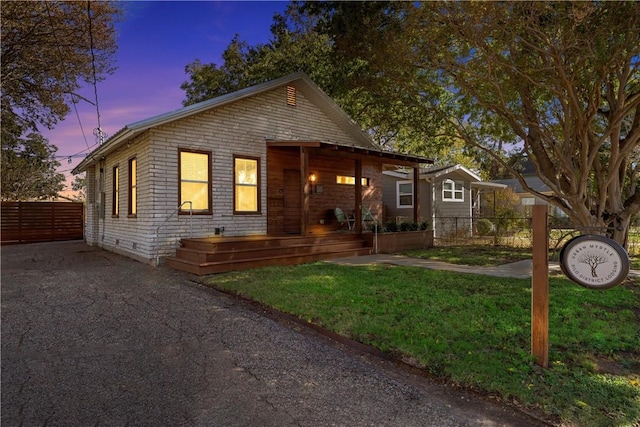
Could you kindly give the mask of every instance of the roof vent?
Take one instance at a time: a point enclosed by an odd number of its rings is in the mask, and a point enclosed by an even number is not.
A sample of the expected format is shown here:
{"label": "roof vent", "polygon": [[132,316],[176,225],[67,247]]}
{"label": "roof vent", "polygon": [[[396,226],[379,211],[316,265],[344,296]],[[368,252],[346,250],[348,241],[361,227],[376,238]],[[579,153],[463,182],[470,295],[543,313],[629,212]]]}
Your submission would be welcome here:
{"label": "roof vent", "polygon": [[288,86],[286,87],[287,91],[287,105],[292,106],[296,106],[296,88],[292,86]]}

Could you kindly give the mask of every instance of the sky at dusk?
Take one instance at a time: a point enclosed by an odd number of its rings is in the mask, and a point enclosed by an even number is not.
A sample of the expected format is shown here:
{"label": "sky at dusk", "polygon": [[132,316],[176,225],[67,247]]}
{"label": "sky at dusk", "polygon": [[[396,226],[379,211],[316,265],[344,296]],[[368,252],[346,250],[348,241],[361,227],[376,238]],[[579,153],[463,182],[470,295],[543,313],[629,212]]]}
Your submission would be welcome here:
{"label": "sky at dusk", "polygon": [[[185,66],[198,58],[204,63],[215,63],[222,66],[222,53],[236,34],[250,45],[269,42],[273,14],[284,12],[288,2],[280,1],[136,1],[124,3],[125,16],[116,26],[118,49],[116,56],[116,72],[97,84],[101,128],[109,137],[128,124],[180,108],[185,97],[180,85],[189,78],[185,73]],[[68,184],[73,179],[69,173],[89,152],[97,147],[94,131],[98,124],[96,107],[82,100],[77,106],[80,123],[73,108],[68,116],[52,130],[42,130],[43,135],[58,148],[57,156],[61,164],[59,171],[66,174]],[[91,101],[95,100],[94,87],[84,87],[79,93]]]}

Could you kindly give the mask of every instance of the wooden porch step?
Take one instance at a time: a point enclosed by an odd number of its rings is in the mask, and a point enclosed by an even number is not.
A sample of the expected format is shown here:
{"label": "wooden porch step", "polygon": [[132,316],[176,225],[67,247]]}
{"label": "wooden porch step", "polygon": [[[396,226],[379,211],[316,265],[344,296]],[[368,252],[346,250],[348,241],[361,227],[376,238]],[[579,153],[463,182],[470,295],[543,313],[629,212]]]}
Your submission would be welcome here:
{"label": "wooden porch step", "polygon": [[178,249],[175,257],[166,258],[167,266],[199,275],[211,274],[271,266],[295,265],[329,259],[344,257],[367,255],[372,254],[372,249],[360,236],[353,234],[346,234],[337,236],[289,237],[235,238],[187,239],[182,241],[183,247]]}
{"label": "wooden porch step", "polygon": [[249,248],[236,250],[218,251],[210,251],[185,247],[177,249],[176,258],[185,259],[196,261],[201,263],[230,261],[276,257],[280,257],[292,255],[305,255],[315,253],[337,252],[363,248],[365,245],[365,241],[350,240],[342,242],[326,242],[311,244],[290,244],[279,247],[271,247]]}
{"label": "wooden porch step", "polygon": [[352,233],[339,233],[320,236],[257,236],[235,237],[218,237],[187,239],[182,239],[181,243],[183,248],[197,250],[212,252],[224,252],[239,251],[249,249],[258,249],[279,248],[291,246],[308,245],[312,245],[336,242],[355,241],[363,241],[359,235]]}
{"label": "wooden porch step", "polygon": [[360,256],[371,254],[372,248],[362,248],[346,251],[317,254],[299,255],[290,255],[278,257],[255,258],[251,259],[204,263],[199,263],[174,257],[170,257],[166,259],[166,264],[171,267],[199,275],[204,275],[272,266],[296,265],[325,260],[343,257]]}

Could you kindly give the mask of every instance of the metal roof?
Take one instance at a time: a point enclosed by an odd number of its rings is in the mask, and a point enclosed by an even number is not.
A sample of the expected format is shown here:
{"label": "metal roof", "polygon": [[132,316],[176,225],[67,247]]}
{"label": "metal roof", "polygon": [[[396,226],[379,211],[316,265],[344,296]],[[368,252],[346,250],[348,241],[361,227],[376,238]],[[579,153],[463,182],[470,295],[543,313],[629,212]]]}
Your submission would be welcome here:
{"label": "metal roof", "polygon": [[331,119],[350,135],[356,142],[358,147],[376,149],[376,146],[371,139],[350,117],[303,72],[298,72],[273,80],[172,111],[135,122],[125,126],[117,132],[103,144],[93,151],[77,166],[73,170],[74,174],[80,173],[96,163],[102,158],[137,136],[150,129],[206,111],[266,92],[287,84],[296,87],[308,99],[321,109]]}

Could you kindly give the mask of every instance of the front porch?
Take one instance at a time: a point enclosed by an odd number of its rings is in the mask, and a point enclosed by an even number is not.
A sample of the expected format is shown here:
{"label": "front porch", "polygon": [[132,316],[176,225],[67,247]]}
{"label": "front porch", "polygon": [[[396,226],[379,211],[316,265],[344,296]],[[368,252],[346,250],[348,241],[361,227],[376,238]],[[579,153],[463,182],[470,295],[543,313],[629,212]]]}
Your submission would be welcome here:
{"label": "front porch", "polygon": [[[335,231],[338,227],[334,213],[337,207],[354,219],[353,231],[360,233],[366,230],[363,212],[368,212],[382,225],[386,220],[382,193],[383,189],[382,170],[402,167],[413,168],[412,180],[418,181],[420,163],[431,163],[429,159],[410,155],[316,141],[279,141],[267,140],[267,209],[267,235],[279,235],[283,234],[304,235]],[[419,191],[413,194],[413,208],[410,220],[418,222],[420,215]]]}

